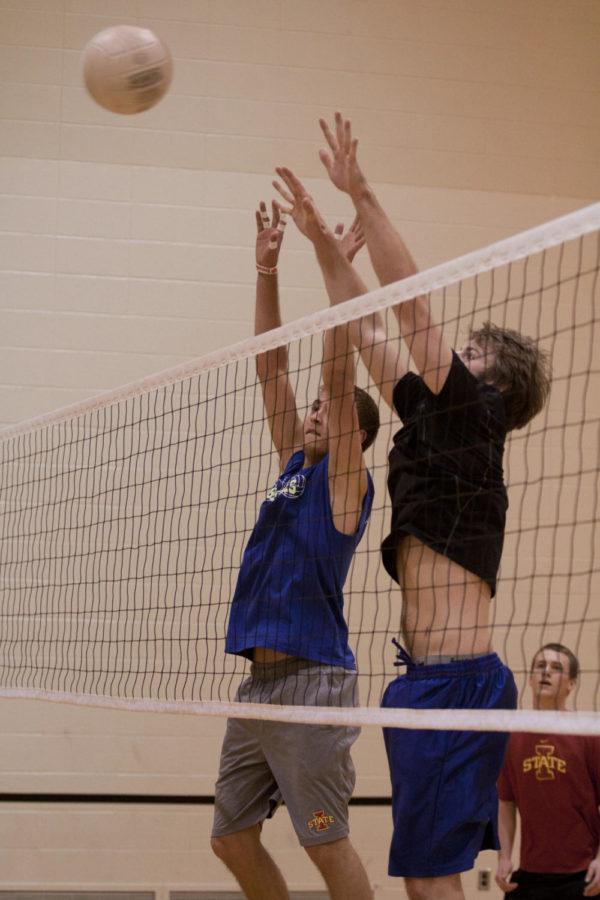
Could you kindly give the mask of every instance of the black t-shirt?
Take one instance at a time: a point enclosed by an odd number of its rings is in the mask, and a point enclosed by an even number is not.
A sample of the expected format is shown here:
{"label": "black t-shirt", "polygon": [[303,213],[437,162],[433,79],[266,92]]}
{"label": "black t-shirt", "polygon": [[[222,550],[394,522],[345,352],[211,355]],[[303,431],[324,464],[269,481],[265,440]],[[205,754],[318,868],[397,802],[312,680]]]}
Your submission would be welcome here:
{"label": "black t-shirt", "polygon": [[395,384],[393,398],[395,408],[404,425],[394,436],[394,445],[389,455],[388,486],[392,503],[391,532],[382,544],[382,558],[387,571],[397,582],[396,551],[399,538],[407,534],[412,534],[435,551],[449,558],[488,583],[494,596],[503,542],[508,499],[503,479],[502,461],[506,431],[504,403],[500,391],[493,386],[478,381],[453,351],[452,364],[444,386],[437,396],[430,391],[420,376],[410,372]]}

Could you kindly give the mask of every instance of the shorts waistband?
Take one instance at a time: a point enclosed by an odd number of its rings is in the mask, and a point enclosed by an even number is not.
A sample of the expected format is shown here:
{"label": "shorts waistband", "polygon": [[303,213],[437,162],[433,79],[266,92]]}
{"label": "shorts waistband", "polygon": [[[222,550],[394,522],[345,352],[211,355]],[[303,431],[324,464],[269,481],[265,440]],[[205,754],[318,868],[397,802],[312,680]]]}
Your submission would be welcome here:
{"label": "shorts waistband", "polygon": [[480,653],[478,654],[450,655],[432,655],[424,657],[416,657],[414,660],[414,664],[419,666],[424,665],[436,665],[450,663],[454,662],[480,658],[490,655],[487,653]]}
{"label": "shorts waistband", "polygon": [[315,663],[304,658],[290,657],[271,662],[251,662],[251,672],[252,676],[261,680],[271,680],[279,678],[285,675],[294,674],[304,669],[312,667]]}
{"label": "shorts waistband", "polygon": [[392,639],[397,648],[397,660],[395,665],[407,665],[406,677],[413,679],[419,679],[437,677],[443,678],[485,672],[505,666],[502,661],[495,652],[481,654],[448,656],[443,655],[426,657],[422,660],[415,660],[408,653],[396,640]]}
{"label": "shorts waistband", "polygon": [[272,681],[288,676],[297,674],[305,670],[312,670],[313,673],[337,672],[352,675],[357,673],[353,670],[348,670],[342,667],[298,657],[291,657],[266,663],[252,661],[250,673],[254,679],[262,681]]}
{"label": "shorts waistband", "polygon": [[409,666],[406,675],[410,678],[415,679],[456,677],[488,672],[505,666],[495,652],[481,656],[468,657],[445,663],[418,665]]}

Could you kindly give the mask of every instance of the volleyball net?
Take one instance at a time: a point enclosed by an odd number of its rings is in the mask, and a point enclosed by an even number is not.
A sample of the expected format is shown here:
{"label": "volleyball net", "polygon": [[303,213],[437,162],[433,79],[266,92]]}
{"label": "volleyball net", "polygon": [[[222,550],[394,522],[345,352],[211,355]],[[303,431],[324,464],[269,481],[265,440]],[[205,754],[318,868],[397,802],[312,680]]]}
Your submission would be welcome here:
{"label": "volleyball net", "polygon": [[[600,733],[600,559],[596,521],[599,483],[600,366],[593,352],[599,336],[600,203],[274,331],[79,404],[6,429],[0,435],[0,696],[46,699],[126,708],[349,724],[367,723],[494,730],[547,730],[549,714],[555,731]],[[256,355],[279,346],[288,348],[290,377],[300,409],[309,407],[319,390],[324,331],[379,311],[384,318],[390,341],[399,342],[393,306],[425,293],[452,346],[459,346],[484,320],[531,335],[551,354],[553,372],[551,398],[544,411],[525,428],[508,436],[504,465],[509,501],[503,556],[491,617],[494,647],[524,688],[534,652],[547,641],[566,644],[579,658],[582,668],[572,713],[449,711],[379,710],[384,686],[395,676],[393,639],[401,634],[402,595],[381,564],[380,544],[389,530],[390,504],[386,489],[387,455],[400,422],[381,400],[360,362],[356,379],[380,405],[381,429],[366,458],[376,486],[371,520],[355,553],[344,591],[350,645],[356,657],[361,706],[345,710],[235,703],[236,690],[250,669],[247,659],[225,653],[225,634],[241,559],[265,496],[281,472],[268,429],[256,367]]]}

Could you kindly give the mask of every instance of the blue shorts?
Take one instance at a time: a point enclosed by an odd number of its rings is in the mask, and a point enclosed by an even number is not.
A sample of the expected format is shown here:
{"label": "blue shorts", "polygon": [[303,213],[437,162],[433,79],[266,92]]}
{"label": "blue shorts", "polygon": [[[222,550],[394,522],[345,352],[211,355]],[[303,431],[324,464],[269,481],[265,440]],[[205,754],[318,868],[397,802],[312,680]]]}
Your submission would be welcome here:
{"label": "blue shorts", "polygon": [[[477,855],[482,849],[499,849],[497,830],[498,801],[496,787],[509,736],[503,733],[419,730],[384,728],[384,735],[392,783],[393,834],[388,869],[390,875],[409,877],[438,877],[472,869]],[[516,707],[517,692],[512,673],[494,653],[433,665],[408,665],[407,672],[393,681],[385,691],[382,706],[388,708],[443,709],[512,709]]]}

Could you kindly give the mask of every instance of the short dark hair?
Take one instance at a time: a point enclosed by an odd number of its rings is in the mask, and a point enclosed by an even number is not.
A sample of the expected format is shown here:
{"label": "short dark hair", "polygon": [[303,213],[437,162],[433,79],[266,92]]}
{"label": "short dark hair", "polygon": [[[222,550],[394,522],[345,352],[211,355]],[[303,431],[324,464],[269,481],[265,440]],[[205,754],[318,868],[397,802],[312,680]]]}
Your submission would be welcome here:
{"label": "short dark hair", "polygon": [[358,420],[360,429],[365,431],[366,435],[362,443],[362,450],[365,451],[374,441],[377,435],[380,425],[379,408],[368,392],[361,388],[355,386],[354,391],[354,397]]}
{"label": "short dark hair", "polygon": [[507,431],[522,428],[536,415],[541,411],[549,395],[551,378],[551,367],[548,353],[539,347],[535,340],[511,329],[499,327],[490,322],[485,322],[480,328],[471,331],[470,339],[493,353],[495,358],[493,363],[483,375],[483,379],[492,382],[502,393],[506,411]]}
{"label": "short dark hair", "polygon": [[567,647],[559,643],[547,643],[540,648],[534,655],[531,666],[531,672],[533,670],[537,656],[545,650],[550,650],[563,654],[568,658],[569,664],[569,678],[575,681],[578,677],[580,668],[578,659],[572,651]]}

